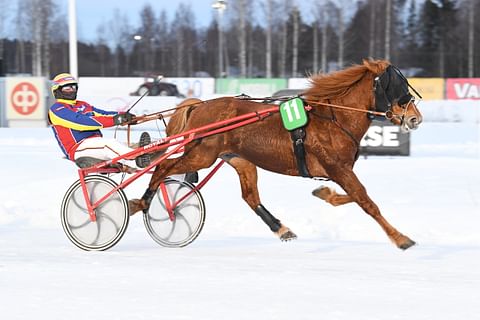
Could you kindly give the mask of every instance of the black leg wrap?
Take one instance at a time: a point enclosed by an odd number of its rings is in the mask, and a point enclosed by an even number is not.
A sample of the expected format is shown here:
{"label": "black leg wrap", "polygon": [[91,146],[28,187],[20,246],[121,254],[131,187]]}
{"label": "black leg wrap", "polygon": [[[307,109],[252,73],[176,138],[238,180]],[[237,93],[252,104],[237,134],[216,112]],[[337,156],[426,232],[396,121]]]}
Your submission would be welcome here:
{"label": "black leg wrap", "polygon": [[142,197],[142,198],[147,206],[144,210],[143,208],[143,212],[146,213],[148,212],[151,202],[156,192],[156,190],[151,190],[147,188],[147,189]]}
{"label": "black leg wrap", "polygon": [[255,209],[256,214],[268,225],[273,232],[277,232],[280,229],[281,225],[280,220],[279,220],[272,215],[262,204],[259,204]]}

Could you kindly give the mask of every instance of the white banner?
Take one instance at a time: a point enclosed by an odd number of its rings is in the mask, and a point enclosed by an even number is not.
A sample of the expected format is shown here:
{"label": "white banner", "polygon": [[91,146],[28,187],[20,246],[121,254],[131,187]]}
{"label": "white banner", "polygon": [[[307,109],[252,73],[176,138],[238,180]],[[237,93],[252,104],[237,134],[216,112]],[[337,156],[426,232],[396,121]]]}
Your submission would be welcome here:
{"label": "white banner", "polygon": [[[140,86],[150,79],[147,78],[135,77],[79,77],[79,98],[88,101],[90,96],[107,96],[112,99],[119,97],[127,96],[137,91]],[[178,91],[186,97],[194,97],[204,99],[204,97],[213,95],[215,91],[215,78],[164,78],[160,81],[171,83],[177,85]]]}

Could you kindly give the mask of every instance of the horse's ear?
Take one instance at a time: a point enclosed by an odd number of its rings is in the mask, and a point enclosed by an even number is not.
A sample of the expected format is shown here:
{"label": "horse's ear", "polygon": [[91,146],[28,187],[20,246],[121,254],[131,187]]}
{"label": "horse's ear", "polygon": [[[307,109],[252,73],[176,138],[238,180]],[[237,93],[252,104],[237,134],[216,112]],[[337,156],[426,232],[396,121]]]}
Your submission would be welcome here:
{"label": "horse's ear", "polygon": [[384,60],[374,60],[371,58],[367,59],[363,59],[363,65],[369,70],[373,73],[377,75],[383,73],[390,64],[388,61]]}

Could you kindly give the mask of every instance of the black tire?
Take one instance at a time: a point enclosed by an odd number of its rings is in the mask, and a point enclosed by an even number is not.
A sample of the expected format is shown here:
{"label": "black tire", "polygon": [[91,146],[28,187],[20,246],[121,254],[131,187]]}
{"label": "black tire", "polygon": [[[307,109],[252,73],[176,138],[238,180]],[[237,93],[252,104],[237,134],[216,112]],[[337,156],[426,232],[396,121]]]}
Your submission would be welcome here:
{"label": "black tire", "polygon": [[166,179],[164,183],[167,188],[170,198],[171,203],[181,199],[184,195],[193,190],[193,193],[179,204],[174,210],[175,220],[171,221],[165,206],[160,187],[152,201],[148,212],[144,214],[144,223],[147,231],[154,241],[165,247],[183,247],[193,242],[199,235],[203,227],[205,220],[205,204],[200,192],[190,183],[183,181],[179,181],[172,179]]}
{"label": "black tire", "polygon": [[141,96],[144,94],[146,93],[144,92],[149,92],[149,94],[150,96],[155,95],[151,92],[150,92],[149,88],[146,86],[140,86],[137,92],[138,92],[138,95]]}
{"label": "black tire", "polygon": [[[79,248],[88,251],[101,251],[106,250],[114,246],[123,236],[127,228],[129,221],[129,210],[127,197],[121,189],[116,190],[109,198],[105,199],[95,211],[97,220],[91,221],[86,206],[80,180],[77,180],[67,191],[63,199],[61,207],[61,220],[64,231],[71,242]],[[85,182],[92,202],[96,201],[117,187],[117,183],[107,177],[96,175],[92,175],[85,178]]]}

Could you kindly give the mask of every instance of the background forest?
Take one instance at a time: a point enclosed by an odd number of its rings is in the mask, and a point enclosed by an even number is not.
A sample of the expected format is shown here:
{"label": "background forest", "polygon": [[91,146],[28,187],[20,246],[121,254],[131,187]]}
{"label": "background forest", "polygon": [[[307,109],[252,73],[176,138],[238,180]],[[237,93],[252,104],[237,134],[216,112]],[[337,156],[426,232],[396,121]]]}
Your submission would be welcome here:
{"label": "background forest", "polygon": [[[114,10],[110,20],[98,26],[96,40],[78,43],[79,76],[143,76],[147,74],[162,74],[172,77],[195,77],[202,76],[225,77],[301,77],[317,71],[328,72],[339,69],[368,57],[390,60],[409,76],[432,77],[478,77],[480,73],[479,52],[480,23],[474,19],[480,9],[480,1],[472,0],[312,0],[312,12],[302,12],[293,0],[228,0],[227,8],[205,27],[197,27],[195,13],[187,4],[179,4],[173,19],[169,20],[165,11],[157,12],[147,3],[139,13],[140,25],[132,25],[126,13]],[[60,9],[59,0],[18,0],[18,7],[13,7],[10,0],[0,0],[0,61],[0,74],[28,74],[48,77],[68,69],[68,14]],[[315,18],[307,23],[304,18],[307,14]],[[14,26],[14,32],[8,32],[7,24]]]}

